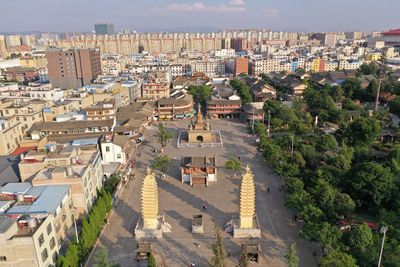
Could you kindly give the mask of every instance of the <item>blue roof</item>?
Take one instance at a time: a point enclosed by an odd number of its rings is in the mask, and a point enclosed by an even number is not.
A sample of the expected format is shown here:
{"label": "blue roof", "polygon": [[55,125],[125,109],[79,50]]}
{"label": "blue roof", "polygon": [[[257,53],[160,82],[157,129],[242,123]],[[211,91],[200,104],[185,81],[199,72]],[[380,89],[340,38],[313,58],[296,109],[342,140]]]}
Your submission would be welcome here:
{"label": "blue roof", "polygon": [[98,143],[98,138],[92,138],[88,139],[84,139],[78,140],[74,140],[71,145],[73,146],[88,145],[97,145]]}
{"label": "blue roof", "polygon": [[30,205],[21,205],[19,206],[15,205],[8,210],[6,214],[34,214],[49,213],[54,214],[55,212],[62,202],[64,198],[68,193],[70,189],[70,185],[47,185],[43,186],[35,186],[30,189],[26,193],[26,195],[33,195],[40,194],[38,198],[35,202]]}
{"label": "blue roof", "polygon": [[10,193],[15,194],[24,193],[31,187],[32,187],[31,183],[25,182],[21,183],[9,183],[7,184],[3,187],[0,190],[1,193]]}

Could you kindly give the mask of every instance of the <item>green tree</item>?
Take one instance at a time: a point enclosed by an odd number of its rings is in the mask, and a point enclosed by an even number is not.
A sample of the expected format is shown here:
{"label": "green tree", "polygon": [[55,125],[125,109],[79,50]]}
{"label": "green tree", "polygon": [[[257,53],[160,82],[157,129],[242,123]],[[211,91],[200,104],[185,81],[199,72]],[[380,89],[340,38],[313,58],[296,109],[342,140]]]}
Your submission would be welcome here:
{"label": "green tree", "polygon": [[372,247],[373,243],[373,236],[370,228],[369,228],[367,224],[362,224],[355,226],[349,233],[348,241],[348,245],[351,251],[356,255],[362,255],[367,252]]}
{"label": "green tree", "polygon": [[69,243],[66,251],[65,256],[60,256],[58,260],[57,261],[57,266],[66,267],[78,267],[79,265],[80,258],[79,255],[79,248],[77,244]]}
{"label": "green tree", "polygon": [[290,243],[287,253],[285,254],[285,258],[288,264],[288,267],[298,267],[299,265],[299,259],[297,255],[296,245],[297,244],[293,243],[291,245]]}
{"label": "green tree", "polygon": [[212,88],[208,86],[204,85],[190,85],[188,88],[188,93],[192,95],[196,104],[201,104],[204,106],[206,103],[206,99],[210,96],[212,92]]}
{"label": "green tree", "polygon": [[238,267],[248,267],[249,265],[249,261],[247,245],[245,244],[243,245],[242,246],[242,250],[239,262]]}
{"label": "green tree", "polygon": [[400,116],[400,96],[396,96],[396,98],[390,102],[389,106],[390,112],[396,114],[398,116]]}
{"label": "green tree", "polygon": [[114,173],[108,178],[107,179],[104,186],[105,190],[111,193],[113,193],[121,178],[122,177],[118,174]]}
{"label": "green tree", "polygon": [[333,250],[321,258],[319,263],[319,267],[358,267],[356,261],[352,256],[338,250]]}
{"label": "green tree", "polygon": [[156,260],[152,251],[151,250],[148,263],[148,267],[155,267],[157,266],[156,261]]}
{"label": "green tree", "polygon": [[338,247],[340,241],[342,236],[342,232],[335,226],[330,225],[328,222],[311,222],[304,224],[303,228],[300,233],[301,236],[310,241],[320,242],[322,248],[326,248],[331,247],[335,248]]}
{"label": "green tree", "polygon": [[158,141],[161,145],[163,149],[166,145],[167,145],[168,141],[172,139],[172,134],[168,131],[166,129],[162,123],[160,121],[158,129],[157,138]]}
{"label": "green tree", "polygon": [[171,164],[172,160],[166,155],[157,155],[154,160],[152,164],[151,163],[151,168],[158,170],[163,174],[163,176],[165,175],[167,171]]}
{"label": "green tree", "polygon": [[223,238],[220,231],[215,224],[215,240],[211,247],[212,249],[213,255],[211,259],[211,266],[214,267],[224,267],[225,265],[226,252],[225,251]]}
{"label": "green tree", "polygon": [[108,261],[108,252],[106,248],[103,247],[97,252],[94,266],[97,267],[118,267],[119,265]]}
{"label": "green tree", "polygon": [[242,162],[237,159],[229,159],[229,160],[225,162],[225,168],[234,172],[234,176],[236,179],[237,173],[240,173],[242,169]]}
{"label": "green tree", "polygon": [[285,206],[296,209],[300,210],[300,209],[311,201],[311,197],[309,193],[305,190],[304,189],[304,184],[300,179],[296,178],[287,178],[285,181],[286,189],[285,202]]}
{"label": "green tree", "polygon": [[318,149],[323,152],[328,151],[334,151],[337,149],[338,145],[336,140],[334,136],[329,134],[325,135],[323,135],[320,139],[317,145]]}
{"label": "green tree", "polygon": [[374,142],[379,136],[381,132],[381,128],[379,123],[376,119],[372,118],[367,118],[361,117],[351,123],[345,131],[345,136],[351,145],[368,145]]}
{"label": "green tree", "polygon": [[360,206],[369,210],[372,212],[377,213],[382,206],[384,204],[389,200],[394,186],[393,176],[389,168],[385,167],[380,164],[373,162],[365,162],[356,165],[352,170],[349,176],[349,192]]}
{"label": "green tree", "polygon": [[377,68],[376,63],[372,62],[371,63],[367,64],[369,63],[364,63],[360,66],[360,70],[362,74],[367,75],[374,75],[376,72]]}

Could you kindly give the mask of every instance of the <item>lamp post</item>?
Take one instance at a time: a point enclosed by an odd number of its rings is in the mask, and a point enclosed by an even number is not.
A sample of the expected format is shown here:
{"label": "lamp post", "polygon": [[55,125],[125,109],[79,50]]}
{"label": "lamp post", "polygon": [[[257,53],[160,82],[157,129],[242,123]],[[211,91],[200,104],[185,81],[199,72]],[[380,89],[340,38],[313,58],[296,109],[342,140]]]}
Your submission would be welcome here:
{"label": "lamp post", "polygon": [[383,252],[385,237],[386,236],[387,228],[386,226],[382,226],[380,230],[381,233],[383,233],[383,237],[381,247],[379,259],[378,263],[378,267],[382,266],[381,265],[382,256]]}
{"label": "lamp post", "polygon": [[268,120],[267,135],[268,139],[270,136],[270,127],[271,113],[272,112],[268,111]]}
{"label": "lamp post", "polygon": [[76,209],[74,206],[72,214],[74,222],[75,233],[77,244],[79,244],[79,240],[77,227],[75,213]]}

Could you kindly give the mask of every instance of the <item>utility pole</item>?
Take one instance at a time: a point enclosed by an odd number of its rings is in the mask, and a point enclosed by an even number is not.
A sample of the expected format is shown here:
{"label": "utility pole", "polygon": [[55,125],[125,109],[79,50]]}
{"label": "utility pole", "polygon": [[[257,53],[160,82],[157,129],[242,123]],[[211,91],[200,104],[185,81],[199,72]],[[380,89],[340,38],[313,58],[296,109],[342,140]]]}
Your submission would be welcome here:
{"label": "utility pole", "polygon": [[385,237],[386,236],[387,228],[386,226],[382,226],[382,228],[380,230],[381,233],[383,233],[383,237],[381,247],[379,259],[378,263],[378,267],[382,266],[381,265],[382,256],[383,252]]}

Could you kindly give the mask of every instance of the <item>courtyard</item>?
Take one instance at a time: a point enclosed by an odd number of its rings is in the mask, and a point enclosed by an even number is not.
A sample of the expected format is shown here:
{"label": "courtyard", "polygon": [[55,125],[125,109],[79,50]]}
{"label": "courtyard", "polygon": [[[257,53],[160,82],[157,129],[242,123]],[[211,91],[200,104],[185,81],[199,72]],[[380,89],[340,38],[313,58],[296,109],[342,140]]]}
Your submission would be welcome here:
{"label": "courtyard", "polygon": [[[212,256],[211,245],[214,240],[214,225],[223,230],[225,224],[230,220],[238,217],[239,203],[239,191],[240,179],[232,177],[232,172],[224,169],[224,162],[231,158],[240,158],[244,166],[248,164],[253,172],[256,186],[256,211],[262,232],[262,238],[253,241],[261,244],[261,261],[258,266],[285,266],[284,255],[289,244],[295,242],[300,260],[300,266],[316,266],[316,262],[313,256],[314,249],[310,243],[302,239],[299,235],[300,224],[293,222],[294,214],[284,206],[284,195],[279,189],[283,182],[281,178],[274,175],[264,162],[261,155],[257,153],[255,144],[243,136],[247,135],[246,126],[238,121],[222,120],[211,120],[210,124],[214,130],[220,130],[223,143],[223,147],[181,147],[177,148],[177,138],[181,129],[186,129],[189,123],[188,119],[175,122],[168,122],[164,124],[168,130],[174,133],[174,137],[164,150],[163,154],[167,155],[174,160],[165,179],[158,179],[159,207],[159,214],[165,215],[166,220],[172,227],[172,233],[165,233],[163,239],[156,240],[152,243],[158,266],[189,266],[189,262],[193,262],[198,266],[208,266],[209,260]],[[155,156],[154,149],[159,151],[160,147],[155,138],[157,127],[153,126],[145,132],[146,143],[139,146],[140,155],[135,172],[135,179],[131,180],[120,192],[113,212],[96,246],[94,255],[101,245],[109,250],[109,259],[123,266],[136,266],[135,250],[137,245],[133,232],[140,215],[140,196],[142,180],[145,174],[145,170]],[[210,183],[208,187],[201,186],[193,187],[181,182],[180,171],[179,167],[181,158],[187,156],[215,156],[218,169],[217,183]],[[227,266],[236,266],[240,257],[241,249],[239,244],[250,242],[247,240],[233,239],[230,234],[223,233],[226,251],[230,254],[226,261]],[[192,215],[203,214],[204,234],[191,234]],[[94,256],[88,262],[88,266],[93,266]],[[202,210],[202,203],[207,203],[208,209]]]}

